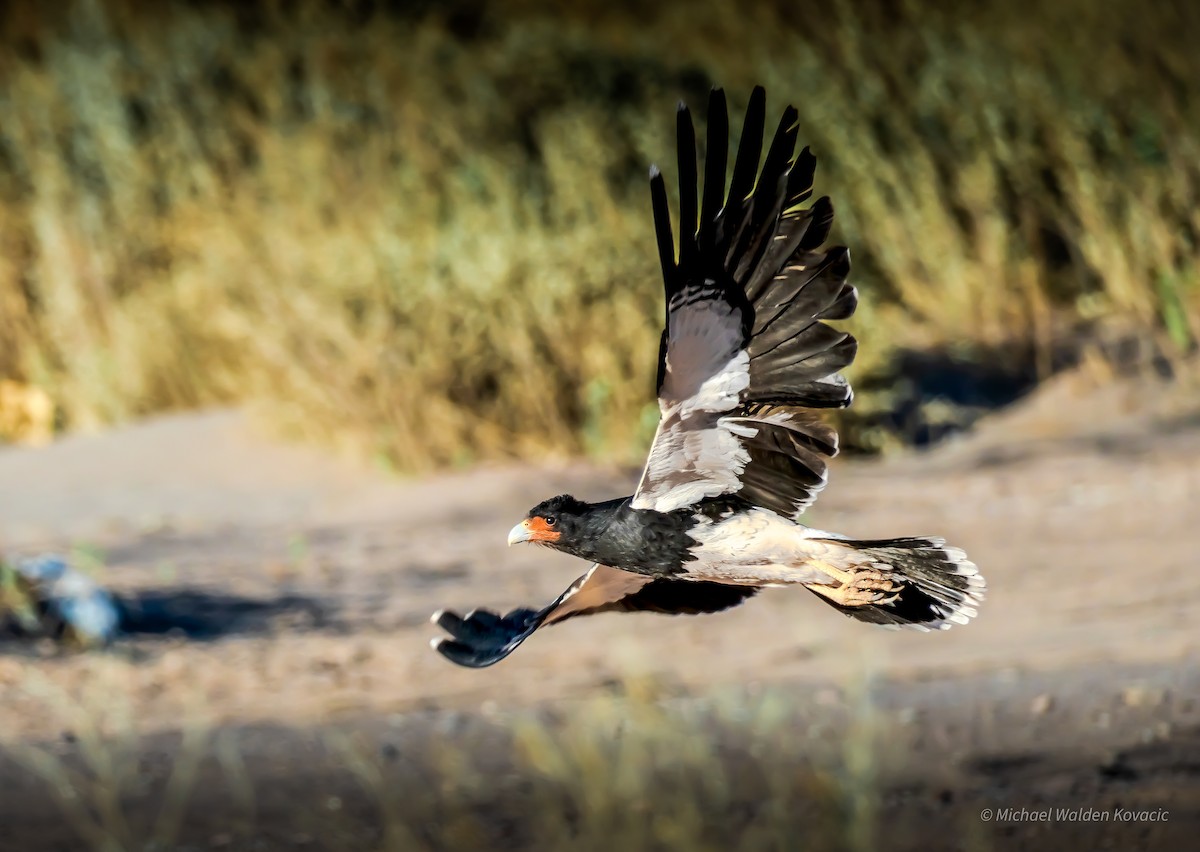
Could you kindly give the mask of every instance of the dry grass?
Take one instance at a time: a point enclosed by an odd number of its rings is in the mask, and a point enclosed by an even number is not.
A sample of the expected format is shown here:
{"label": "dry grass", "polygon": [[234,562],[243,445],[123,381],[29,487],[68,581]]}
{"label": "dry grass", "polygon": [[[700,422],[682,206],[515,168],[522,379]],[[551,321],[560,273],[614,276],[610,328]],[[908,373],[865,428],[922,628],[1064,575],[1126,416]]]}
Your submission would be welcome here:
{"label": "dry grass", "polygon": [[[897,347],[938,345],[979,354],[1003,343],[1041,353],[1078,324],[1113,321],[1182,352],[1200,335],[1195,247],[1200,231],[1200,123],[1190,81],[1200,78],[1195,4],[983,4],[967,18],[933,5],[841,2],[817,17],[794,3],[764,3],[747,10],[716,0],[632,11],[634,4],[583,3],[566,19],[541,2],[438,5],[411,15],[369,13],[367,4],[145,4],[127,0],[83,0],[60,4],[6,3],[0,41],[0,377],[53,400],[58,428],[88,428],[160,410],[242,399],[263,400],[279,425],[409,469],[509,454],[581,453],[633,460],[652,431],[651,383],[661,305],[643,172],[650,161],[671,165],[673,102],[681,96],[700,107],[710,81],[724,84],[737,108],[757,81],[767,85],[773,110],[792,100],[801,108],[801,136],[821,157],[820,190],[835,196],[840,216],[835,238],[853,246],[865,305],[855,325],[867,340],[857,374],[884,373]],[[866,395],[863,412],[889,404]]]}
{"label": "dry grass", "polygon": [[19,630],[23,632],[35,632],[38,625],[38,618],[35,609],[35,602],[25,584],[18,580],[17,572],[0,559],[0,636]]}
{"label": "dry grass", "polygon": [[[663,700],[651,683],[631,677],[612,692],[542,710],[502,713],[488,720],[451,713],[409,718],[399,734],[371,726],[330,726],[313,749],[280,765],[277,757],[255,764],[253,733],[214,725],[198,696],[176,735],[142,730],[128,693],[133,675],[122,662],[98,660],[89,677],[68,691],[52,687],[30,672],[25,689],[40,711],[57,720],[69,742],[8,744],[8,756],[39,780],[83,848],[98,852],[214,847],[409,850],[492,849],[762,850],[803,849],[877,849],[878,762],[891,756],[884,738],[869,722],[876,710],[866,689],[855,695],[845,727],[827,732],[815,758],[810,720],[799,717],[783,691]],[[291,784],[280,780],[279,772],[301,773]],[[286,809],[279,813],[270,803],[281,798],[280,783]]]}
{"label": "dry grass", "polygon": [[130,794],[143,793],[150,787],[141,751],[144,746],[134,710],[126,696],[127,678],[120,667],[100,664],[93,669],[94,678],[81,683],[73,694],[57,688],[30,671],[25,686],[45,714],[58,720],[78,748],[75,761],[64,761],[57,746],[18,744],[11,749],[14,757],[45,784],[48,796],[59,806],[63,818],[87,849],[106,852],[140,849],[172,849],[197,776],[198,767],[212,747],[209,724],[194,712],[193,718],[181,719],[181,746],[157,787],[158,801],[152,813],[133,814],[128,801]]}

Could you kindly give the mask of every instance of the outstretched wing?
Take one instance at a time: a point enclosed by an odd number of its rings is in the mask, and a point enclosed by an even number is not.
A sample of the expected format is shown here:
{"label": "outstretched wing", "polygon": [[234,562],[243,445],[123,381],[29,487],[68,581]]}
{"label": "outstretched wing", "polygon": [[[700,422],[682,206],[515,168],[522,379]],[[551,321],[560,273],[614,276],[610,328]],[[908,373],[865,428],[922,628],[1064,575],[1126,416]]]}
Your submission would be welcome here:
{"label": "outstretched wing", "polygon": [[611,611],[645,611],[669,614],[695,614],[717,612],[739,604],[756,593],[757,587],[727,585],[713,582],[658,579],[605,566],[596,563],[553,602],[541,610],[517,609],[503,616],[490,610],[476,609],[463,616],[444,610],[435,613],[431,620],[450,634],[453,639],[433,639],[433,647],[449,660],[463,666],[479,668],[489,666],[506,657],[538,628],[579,616]]}
{"label": "outstretched wing", "polygon": [[819,252],[832,224],[833,208],[827,197],[801,208],[811,194],[816,161],[807,148],[795,154],[797,112],[791,106],[784,112],[759,174],[758,169],[764,133],[765,91],[756,87],[750,100],[728,194],[724,192],[729,120],[723,91],[714,89],[710,99],[703,199],[698,210],[695,136],[689,111],[681,103],[678,114],[681,236],[676,260],[664,180],[657,168],[651,170],[652,201],[666,296],[666,322],[661,341],[657,388],[661,419],[632,506],[666,512],[728,493],[792,519],[801,514],[826,483],[826,461],[838,452],[836,430],[818,419],[814,410],[848,406],[853,394],[841,371],[854,360],[856,340],[821,321],[849,318],[857,305],[856,289],[846,282],[850,252],[841,246]]}

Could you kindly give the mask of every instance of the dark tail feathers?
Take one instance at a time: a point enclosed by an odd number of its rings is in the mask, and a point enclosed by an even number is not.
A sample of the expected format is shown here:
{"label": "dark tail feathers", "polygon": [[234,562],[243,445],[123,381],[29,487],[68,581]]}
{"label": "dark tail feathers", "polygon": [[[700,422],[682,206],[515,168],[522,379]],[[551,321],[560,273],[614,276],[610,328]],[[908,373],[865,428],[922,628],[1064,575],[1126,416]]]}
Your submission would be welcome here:
{"label": "dark tail feathers", "polygon": [[840,611],[853,618],[894,628],[905,626],[919,630],[946,629],[955,624],[965,624],[977,614],[977,609],[986,593],[986,582],[962,549],[947,546],[942,538],[913,537],[882,540],[836,540],[842,544],[866,555],[861,566],[881,571],[895,582],[900,580],[902,588],[898,598],[887,605],[843,606],[827,601]]}

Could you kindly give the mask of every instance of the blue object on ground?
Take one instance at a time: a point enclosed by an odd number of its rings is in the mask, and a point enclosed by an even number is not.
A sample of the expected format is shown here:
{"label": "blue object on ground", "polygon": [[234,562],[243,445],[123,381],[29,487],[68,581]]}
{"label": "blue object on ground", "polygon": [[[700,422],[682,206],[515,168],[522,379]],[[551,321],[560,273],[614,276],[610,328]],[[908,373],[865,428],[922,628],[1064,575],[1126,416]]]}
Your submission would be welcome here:
{"label": "blue object on ground", "polygon": [[39,634],[71,639],[88,646],[106,644],[117,636],[121,612],[114,596],[93,579],[70,565],[60,556],[48,554],[34,557],[19,558],[9,564],[34,611],[34,630]]}

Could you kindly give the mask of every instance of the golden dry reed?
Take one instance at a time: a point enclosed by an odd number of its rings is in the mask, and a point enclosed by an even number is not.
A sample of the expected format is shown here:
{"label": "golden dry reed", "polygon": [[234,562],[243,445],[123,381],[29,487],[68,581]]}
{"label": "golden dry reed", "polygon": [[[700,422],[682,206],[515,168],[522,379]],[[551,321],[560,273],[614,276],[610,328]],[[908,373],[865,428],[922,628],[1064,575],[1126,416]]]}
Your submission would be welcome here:
{"label": "golden dry reed", "polygon": [[772,113],[792,101],[800,110],[800,136],[819,156],[818,191],[834,196],[839,216],[833,239],[852,245],[864,306],[852,326],[868,341],[854,374],[880,374],[900,347],[946,347],[970,356],[1004,344],[1042,350],[1097,323],[1115,323],[1169,351],[1186,352],[1200,333],[1196,249],[1200,226],[1200,123],[1193,91],[1200,59],[1188,36],[1200,30],[1195,3],[882,3],[643,4],[584,1],[565,16],[552,2],[428,4],[415,12],[382,12],[369,3],[152,3],[130,0],[12,1],[0,13],[0,440],[99,426],[163,410],[245,400],[262,401],[279,426],[409,470],[495,457],[585,453],[618,460],[636,460],[653,428],[652,380],[662,306],[644,171],[655,160],[674,179],[673,103],[685,97],[702,123],[708,86],[722,84],[739,110],[755,82],[767,86]]}

